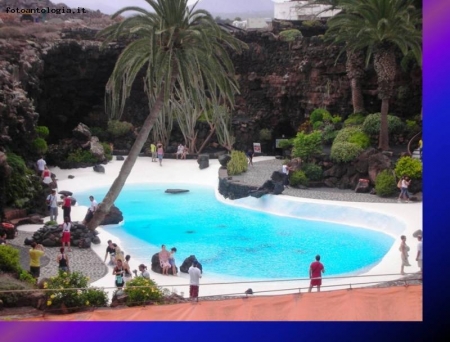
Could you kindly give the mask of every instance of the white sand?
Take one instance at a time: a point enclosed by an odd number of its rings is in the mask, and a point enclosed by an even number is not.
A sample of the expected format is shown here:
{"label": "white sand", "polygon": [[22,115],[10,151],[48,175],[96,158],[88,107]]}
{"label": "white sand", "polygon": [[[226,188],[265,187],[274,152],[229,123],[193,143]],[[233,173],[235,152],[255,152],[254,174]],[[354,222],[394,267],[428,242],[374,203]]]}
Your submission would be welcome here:
{"label": "white sand", "polygon": [[[152,163],[149,157],[139,157],[130,175],[127,180],[127,184],[158,183],[188,183],[211,186],[216,189],[216,197],[225,203],[232,205],[240,205],[235,202],[223,199],[217,192],[218,176],[218,169],[220,165],[217,160],[210,160],[210,167],[200,171],[196,160],[183,160],[169,159],[163,160],[162,168],[157,162]],[[393,216],[406,223],[406,228],[401,234],[406,235],[411,248],[410,255],[410,262],[413,266],[405,269],[406,272],[418,272],[415,260],[417,242],[412,239],[412,233],[418,229],[422,229],[422,203],[397,204],[325,201],[300,198],[282,195],[281,198],[298,203],[313,203],[343,205],[381,213]],[[110,186],[119,172],[123,162],[115,160],[105,165],[105,174],[100,174],[93,171],[92,167],[81,169],[62,170],[56,167],[50,170],[57,175],[59,190],[68,190],[73,192],[75,197],[77,192],[85,191],[97,187]],[[238,293],[243,294],[246,289],[251,288],[255,291],[261,291],[289,289],[309,286],[309,280],[281,282],[208,285],[206,283],[231,282],[234,278],[228,277],[220,277],[208,275],[207,269],[201,281],[200,296]],[[398,279],[400,270],[400,253],[398,249],[400,240],[397,232],[383,231],[399,239],[378,264],[362,275],[397,274],[393,276],[381,276],[366,278],[334,279],[324,280],[322,285],[336,285],[372,281],[385,281]],[[158,275],[150,270],[151,260],[138,260],[132,257],[130,265],[132,270],[142,263],[148,266],[151,277],[161,286],[188,295],[189,291],[188,285],[189,279],[188,274],[180,273],[178,277]],[[111,239],[119,245],[126,253],[127,247],[106,228],[98,228],[101,245],[92,245],[92,249],[103,259],[105,255],[107,240]],[[112,267],[109,267],[109,274],[91,285],[108,288],[114,286],[114,277],[112,273]],[[82,221],[88,208],[82,206],[74,206],[71,211],[72,221]],[[41,226],[29,225],[18,229],[32,231],[37,229]],[[254,162],[262,160],[273,159],[270,157],[257,157]],[[329,289],[348,288],[348,285],[341,287],[333,287]],[[275,293],[293,293],[289,290]],[[68,175],[74,175],[75,179],[68,179]],[[58,221],[62,221],[61,214]]]}

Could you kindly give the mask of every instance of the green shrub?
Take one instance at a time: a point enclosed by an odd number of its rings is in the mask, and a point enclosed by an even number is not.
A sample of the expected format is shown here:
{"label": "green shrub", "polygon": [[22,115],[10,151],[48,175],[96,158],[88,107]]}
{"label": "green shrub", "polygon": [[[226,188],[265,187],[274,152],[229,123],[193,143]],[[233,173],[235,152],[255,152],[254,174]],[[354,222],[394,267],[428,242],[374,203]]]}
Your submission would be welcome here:
{"label": "green shrub", "polygon": [[44,126],[37,126],[36,128],[36,132],[40,138],[45,139],[47,138],[49,134],[49,130],[48,127]]}
{"label": "green shrub", "polygon": [[310,134],[306,134],[303,132],[299,132],[293,141],[293,148],[292,153],[293,157],[299,157],[305,161],[307,161],[315,155],[322,153],[322,137],[320,132],[314,132]]}
{"label": "green shrub", "polygon": [[291,138],[293,139],[288,139],[280,141],[279,144],[279,148],[284,149],[288,149],[292,148],[293,144],[293,140],[295,139]]}
{"label": "green shrub", "polygon": [[329,112],[327,110],[322,108],[317,108],[319,109],[315,109],[310,115],[310,117],[309,119],[312,124],[319,121],[323,121],[327,120],[327,121],[331,120],[331,116]]}
{"label": "green shrub", "polygon": [[50,226],[57,225],[57,222],[55,221],[48,221],[43,224],[46,226]]}
{"label": "green shrub", "polygon": [[320,130],[324,127],[324,123],[321,121],[317,121],[313,123],[313,130],[316,131]]}
{"label": "green shrub", "polygon": [[134,306],[152,303],[161,303],[163,299],[163,292],[156,284],[153,280],[147,279],[143,277],[137,277],[127,282],[124,292],[128,295],[127,300],[127,306]]}
{"label": "green shrub", "polygon": [[384,170],[378,174],[375,181],[375,189],[378,196],[382,197],[386,197],[391,196],[397,192],[398,191],[397,186],[397,182],[394,175],[393,176],[392,171],[388,170]]}
{"label": "green shrub", "polygon": [[76,150],[68,154],[67,160],[68,162],[77,163],[95,163],[98,161],[96,157],[88,150],[76,149]]}
{"label": "green shrub", "polygon": [[[381,115],[382,114],[378,113],[368,115],[365,119],[362,127],[365,132],[370,135],[378,135],[380,131],[381,121]],[[388,130],[389,134],[393,134],[402,133],[404,129],[404,125],[400,118],[392,115],[388,115]]]}
{"label": "green shrub", "polygon": [[317,20],[305,20],[302,22],[302,26],[309,27],[317,27],[322,26],[321,22]]}
{"label": "green shrub", "polygon": [[108,132],[103,129],[104,128],[98,127],[90,127],[90,131],[92,136],[94,136],[98,137],[100,141],[104,141],[108,139]]}
{"label": "green shrub", "polygon": [[331,119],[331,122],[336,125],[337,124],[341,123],[342,121],[342,117],[338,115],[334,115]]}
{"label": "green shrub", "polygon": [[292,42],[296,40],[297,38],[302,37],[302,32],[297,29],[289,29],[287,30],[281,31],[279,35],[281,40],[287,42]]}
{"label": "green shrub", "polygon": [[298,171],[294,171],[290,177],[289,180],[290,185],[295,186],[300,185],[307,186],[308,184],[308,179],[303,171],[297,170]]}
{"label": "green shrub", "polygon": [[[88,288],[88,284],[89,278],[78,272],[66,273],[68,272],[59,271],[58,275],[50,278],[48,282],[44,283],[44,288],[51,290],[51,291],[46,292],[47,297],[46,300],[47,307],[52,308],[59,308],[62,303],[69,309],[79,309],[92,306],[105,306],[108,299],[106,292],[104,290],[95,288]],[[65,289],[78,289],[76,290],[63,290]]]}
{"label": "green shrub", "polygon": [[412,120],[406,120],[406,129],[407,131],[411,136],[419,132],[420,130],[420,125],[416,122],[418,121]]}
{"label": "green shrub", "polygon": [[335,139],[339,131],[336,131],[334,125],[328,124],[324,126],[322,133],[322,140],[324,144],[331,144]]}
{"label": "green shrub", "polygon": [[231,159],[227,164],[227,169],[228,175],[237,175],[247,171],[248,165],[248,161],[246,156],[244,152],[234,150],[231,154]]}
{"label": "green shrub", "polygon": [[397,162],[395,168],[395,173],[398,177],[407,176],[411,178],[412,179],[421,179],[422,177],[422,163],[420,160],[412,158],[408,156],[407,156],[400,158]]}
{"label": "green shrub", "polygon": [[107,132],[114,138],[126,135],[128,133],[133,129],[133,125],[130,123],[124,121],[112,120],[108,122]]}
{"label": "green shrub", "polygon": [[370,145],[370,137],[366,134],[363,132],[357,132],[351,136],[348,141],[348,142],[353,143],[364,149],[368,148]]}
{"label": "green shrub", "polygon": [[334,141],[334,143],[348,142],[353,143],[360,147],[364,149],[370,146],[370,139],[368,135],[364,133],[360,126],[351,126],[350,127],[346,127],[339,131]]}
{"label": "green shrub", "polygon": [[344,122],[344,127],[353,126],[358,126],[363,124],[366,118],[364,114],[358,113],[352,113],[354,114],[350,114],[346,120]]}
{"label": "green shrub", "polygon": [[268,141],[272,140],[272,134],[271,130],[267,129],[268,128],[264,128],[260,130],[259,135],[259,139],[262,141]]}
{"label": "green shrub", "polygon": [[19,274],[22,270],[20,264],[19,251],[11,246],[7,245],[0,245],[0,271],[7,273],[17,273]]}
{"label": "green shrub", "polygon": [[[35,286],[27,283],[28,282],[23,282],[15,278],[10,275],[3,275],[0,279],[0,299],[3,303],[5,307],[16,307],[19,302],[20,301],[30,296],[31,291],[22,291],[25,290],[33,290]],[[19,292],[5,292],[9,290],[22,290]]]}
{"label": "green shrub", "polygon": [[107,143],[103,142],[102,145],[104,150],[104,154],[107,160],[110,161],[112,160],[112,153],[111,146]]}
{"label": "green shrub", "polygon": [[33,286],[36,284],[36,280],[30,273],[25,270],[22,269],[19,274],[19,280]]}
{"label": "green shrub", "polygon": [[31,204],[30,200],[33,194],[40,190],[41,185],[33,181],[35,174],[27,168],[23,159],[19,156],[13,153],[7,153],[7,162],[12,170],[7,182],[5,182],[5,192],[8,206],[9,204],[17,208],[25,208]]}
{"label": "green shrub", "polygon": [[330,156],[333,161],[340,162],[349,162],[355,159],[363,150],[362,148],[357,145],[353,143],[347,142],[337,142],[335,141],[332,146],[331,150],[331,154]]}
{"label": "green shrub", "polygon": [[302,170],[308,179],[314,181],[319,181],[321,180],[323,176],[323,172],[322,168],[318,165],[311,163],[306,163],[302,165]]}
{"label": "green shrub", "polygon": [[48,148],[46,141],[42,138],[37,138],[33,141],[32,145],[37,154],[44,154],[47,152]]}

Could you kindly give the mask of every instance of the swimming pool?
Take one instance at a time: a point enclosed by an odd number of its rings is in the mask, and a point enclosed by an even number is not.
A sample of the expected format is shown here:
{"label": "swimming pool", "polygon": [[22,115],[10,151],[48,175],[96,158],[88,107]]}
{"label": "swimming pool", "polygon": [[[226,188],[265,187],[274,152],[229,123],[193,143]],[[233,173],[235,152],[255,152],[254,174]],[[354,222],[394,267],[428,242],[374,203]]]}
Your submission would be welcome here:
{"label": "swimming pool", "polygon": [[[376,265],[390,249],[394,241],[392,236],[377,231],[340,224],[317,221],[322,215],[326,219],[334,213],[332,209],[317,213],[315,221],[271,214],[266,212],[231,206],[218,201],[212,188],[195,185],[141,184],[125,186],[116,203],[125,216],[125,222],[121,225],[109,226],[105,228],[119,238],[125,246],[125,253],[144,261],[149,265],[151,256],[160,250],[160,244],[178,248],[177,259],[178,266],[189,255],[194,254],[202,264],[205,273],[233,277],[257,279],[274,279],[307,277],[309,265],[313,260],[316,254],[320,254],[328,276],[361,273]],[[101,201],[108,188],[99,188],[83,193],[76,193],[75,196],[82,205],[89,205],[88,196],[92,194]],[[169,188],[180,188],[189,189],[189,193],[177,194],[167,194],[163,192]],[[311,211],[306,204],[303,210]],[[264,203],[264,197],[257,203]],[[333,214],[338,216],[339,212]]]}

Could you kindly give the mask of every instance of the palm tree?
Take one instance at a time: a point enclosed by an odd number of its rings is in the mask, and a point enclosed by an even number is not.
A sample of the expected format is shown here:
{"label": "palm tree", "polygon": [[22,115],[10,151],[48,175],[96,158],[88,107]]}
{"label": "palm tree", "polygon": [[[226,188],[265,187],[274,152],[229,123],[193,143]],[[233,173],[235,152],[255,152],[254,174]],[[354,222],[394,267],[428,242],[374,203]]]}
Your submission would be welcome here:
{"label": "palm tree", "polygon": [[373,56],[374,66],[378,80],[378,97],[382,100],[381,113],[381,123],[378,147],[382,150],[389,150],[389,141],[387,117],[389,108],[389,101],[393,94],[394,81],[396,73],[396,55],[399,50],[404,56],[411,50],[420,64],[422,51],[421,44],[422,40],[421,33],[418,28],[421,24],[420,12],[413,6],[414,0],[340,0],[339,5],[345,10],[328,21],[329,28],[326,34],[327,38],[336,43],[343,43],[343,49],[357,52],[367,49],[366,58],[366,66]]}
{"label": "palm tree", "polygon": [[138,14],[128,18],[103,30],[99,35],[106,38],[105,44],[122,37],[131,41],[122,52],[118,59],[106,87],[107,109],[112,117],[120,118],[135,78],[140,71],[145,71],[144,83],[150,106],[149,114],[145,120],[133,145],[119,173],[88,226],[92,230],[98,226],[110,209],[124,185],[148,136],[164,105],[171,101],[176,101],[174,93],[187,98],[194,89],[198,100],[202,100],[208,96],[208,89],[219,92],[229,104],[234,104],[234,94],[239,91],[234,75],[234,68],[226,48],[240,52],[246,45],[220,28],[209,13],[203,10],[196,10],[194,6],[188,9],[187,0],[145,0],[154,12],[150,12],[140,7],[125,7],[114,14],[113,19],[128,11],[134,11]]}

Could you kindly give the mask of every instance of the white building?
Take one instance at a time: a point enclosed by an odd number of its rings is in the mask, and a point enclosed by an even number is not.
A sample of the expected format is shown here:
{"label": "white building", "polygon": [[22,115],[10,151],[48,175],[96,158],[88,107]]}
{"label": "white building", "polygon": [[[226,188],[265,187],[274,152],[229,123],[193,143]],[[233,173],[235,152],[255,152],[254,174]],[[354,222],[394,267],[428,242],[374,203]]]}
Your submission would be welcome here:
{"label": "white building", "polygon": [[286,2],[274,3],[274,18],[281,20],[314,20],[320,18],[327,18],[331,17],[335,15],[341,11],[340,9],[332,10],[326,10],[331,7],[328,5],[315,4],[311,4],[311,1],[284,1]]}

